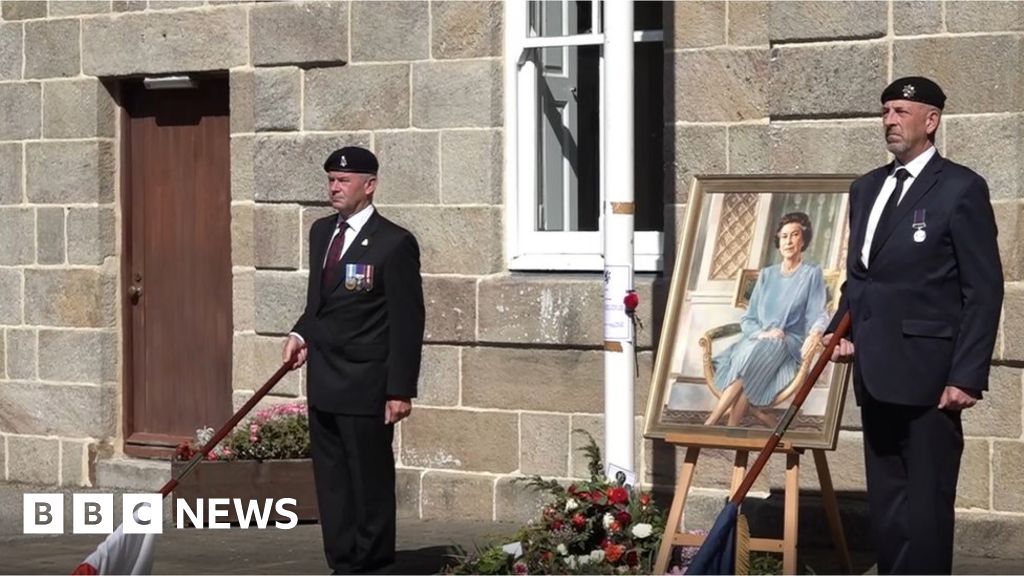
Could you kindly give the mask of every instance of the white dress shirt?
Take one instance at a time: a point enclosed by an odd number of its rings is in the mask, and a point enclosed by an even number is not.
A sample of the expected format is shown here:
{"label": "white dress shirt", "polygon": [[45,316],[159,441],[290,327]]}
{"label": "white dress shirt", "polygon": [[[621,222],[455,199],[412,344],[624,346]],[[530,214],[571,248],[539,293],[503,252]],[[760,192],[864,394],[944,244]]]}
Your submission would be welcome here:
{"label": "white dress shirt", "polygon": [[[354,214],[346,221],[347,227],[350,229],[346,233],[343,246],[338,258],[340,259],[351,245],[375,210],[374,205],[370,204],[365,208]],[[341,230],[339,225],[341,221],[340,213],[337,218],[334,230],[327,244],[327,250],[329,253],[330,244]],[[326,267],[326,262],[327,254],[325,253],[324,260],[321,264],[322,268]]]}
{"label": "white dress shirt", "polygon": [[869,267],[869,256],[874,235],[882,213],[892,194],[895,189],[896,183],[895,172],[901,168],[907,170],[908,174],[904,182],[902,193],[897,203],[903,199],[917,177],[936,152],[935,146],[931,146],[904,166],[896,159],[891,173],[887,176],[871,210],[868,221],[865,238],[861,251],[861,260],[864,267]]}

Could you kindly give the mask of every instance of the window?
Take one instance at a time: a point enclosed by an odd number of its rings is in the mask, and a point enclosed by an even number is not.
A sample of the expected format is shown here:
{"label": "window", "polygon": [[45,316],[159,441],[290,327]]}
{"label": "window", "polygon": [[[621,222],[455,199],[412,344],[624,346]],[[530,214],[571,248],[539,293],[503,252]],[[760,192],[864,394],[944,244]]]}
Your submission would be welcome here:
{"label": "window", "polygon": [[[505,3],[506,171],[508,199],[507,252],[511,270],[603,270],[603,234],[601,230],[605,149],[602,128],[605,109],[602,102],[605,83],[619,81],[604,74],[602,4],[600,0],[548,0],[521,2],[512,1]],[[635,231],[634,242],[636,270],[660,270],[663,220],[663,60],[662,3],[637,1],[634,5],[634,47]]]}

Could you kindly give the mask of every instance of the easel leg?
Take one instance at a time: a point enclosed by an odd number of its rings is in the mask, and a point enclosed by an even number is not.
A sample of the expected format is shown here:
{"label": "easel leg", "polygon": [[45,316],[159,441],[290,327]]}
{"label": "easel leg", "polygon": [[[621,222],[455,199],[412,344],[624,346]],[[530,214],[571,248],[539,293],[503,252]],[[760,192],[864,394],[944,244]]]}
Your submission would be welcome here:
{"label": "easel leg", "polygon": [[831,478],[826,456],[823,450],[812,450],[814,457],[823,499],[823,505],[832,534],[833,543],[837,553],[842,574],[852,574],[852,563],[846,541],[844,532],[839,513],[837,500]]}
{"label": "easel leg", "polygon": [[669,515],[667,519],[665,530],[654,568],[656,574],[667,574],[675,534],[678,533],[690,486],[694,475],[695,467],[700,451],[700,447],[688,447],[678,481]]}
{"label": "easel leg", "polygon": [[787,463],[785,489],[783,555],[783,574],[797,574],[797,553],[799,497],[799,454],[792,452],[787,455]]}
{"label": "easel leg", "polygon": [[730,493],[730,498],[740,486],[746,474],[748,463],[748,452],[744,450],[737,450],[734,462],[733,474],[731,482]]}

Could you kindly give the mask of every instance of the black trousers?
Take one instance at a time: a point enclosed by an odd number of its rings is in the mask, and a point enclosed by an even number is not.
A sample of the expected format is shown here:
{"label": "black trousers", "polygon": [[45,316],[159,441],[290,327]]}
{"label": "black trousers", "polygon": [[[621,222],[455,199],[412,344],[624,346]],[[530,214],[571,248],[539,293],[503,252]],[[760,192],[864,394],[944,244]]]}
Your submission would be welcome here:
{"label": "black trousers", "polygon": [[877,552],[879,574],[950,574],[952,570],[956,489],[963,446],[961,413],[930,407],[903,406],[879,402],[865,393],[862,412],[868,497]]}
{"label": "black trousers", "polygon": [[310,408],[309,414],[312,455],[320,520],[327,563],[334,573],[356,573],[374,571],[394,562],[396,532],[395,468],[392,447],[394,427],[384,423],[383,408],[379,416],[356,416],[329,413]]}

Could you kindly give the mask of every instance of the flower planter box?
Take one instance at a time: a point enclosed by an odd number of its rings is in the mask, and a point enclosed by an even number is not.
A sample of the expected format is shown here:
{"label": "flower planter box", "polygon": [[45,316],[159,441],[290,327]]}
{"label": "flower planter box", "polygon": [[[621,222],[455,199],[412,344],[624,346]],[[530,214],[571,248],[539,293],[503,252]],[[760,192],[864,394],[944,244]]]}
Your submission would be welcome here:
{"label": "flower planter box", "polygon": [[[312,461],[307,459],[257,461],[251,460],[217,461],[202,461],[173,491],[173,510],[177,519],[178,498],[187,501],[192,510],[196,510],[196,501],[200,498],[207,500],[211,498],[241,499],[243,506],[248,507],[250,500],[255,500],[261,505],[268,498],[274,501],[285,498],[294,498],[297,505],[287,507],[297,514],[299,521],[318,521],[318,515]],[[238,524],[233,503],[227,507],[230,511],[226,521]],[[177,475],[188,462],[175,462],[172,467],[173,474]],[[273,512],[270,522],[290,520]],[[187,513],[184,520],[190,524]]]}

